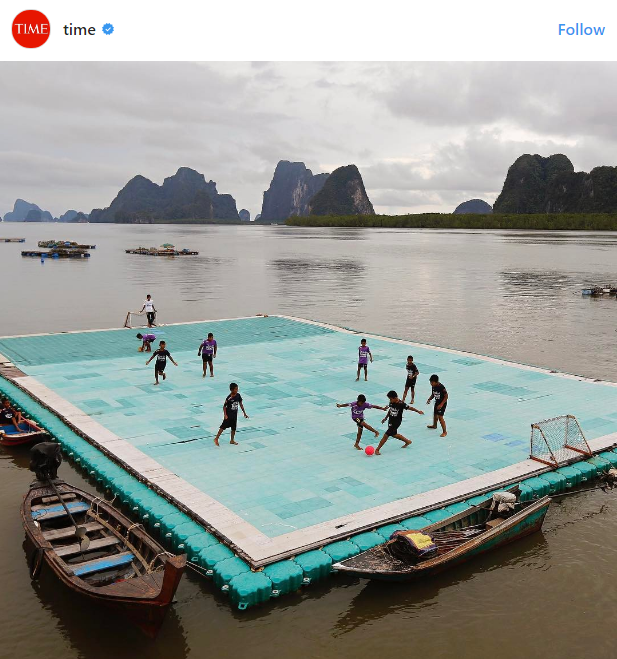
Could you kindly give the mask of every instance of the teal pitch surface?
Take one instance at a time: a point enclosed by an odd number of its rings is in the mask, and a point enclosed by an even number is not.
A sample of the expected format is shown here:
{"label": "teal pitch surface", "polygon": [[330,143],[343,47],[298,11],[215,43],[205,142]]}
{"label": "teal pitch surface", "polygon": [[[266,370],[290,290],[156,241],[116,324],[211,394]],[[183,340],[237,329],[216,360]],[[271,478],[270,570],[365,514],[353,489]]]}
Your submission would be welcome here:
{"label": "teal pitch surface", "polygon": [[[375,362],[369,366],[369,382],[355,382],[359,336],[293,320],[271,317],[164,326],[160,334],[179,366],[167,365],[168,380],[154,387],[153,362],[146,368],[147,353],[139,353],[135,330],[89,332],[0,339],[0,351],[23,370],[173,472],[225,505],[270,538],[508,466],[528,458],[530,423],[568,413],[576,415],[588,439],[617,431],[617,388],[555,376],[473,356],[410,346],[381,339],[369,339]],[[414,441],[412,447],[401,451],[401,442],[390,438],[379,457],[369,457],[353,448],[356,430],[348,408],[337,410],[335,402],[349,402],[363,392],[371,403],[386,406],[386,392],[393,388],[403,395],[406,355],[412,353],[420,372],[415,404],[427,413],[424,417],[407,410],[401,432]],[[231,381],[238,382],[250,420],[239,417],[237,446],[230,446],[228,430],[217,450],[212,441],[222,419],[222,406]],[[450,392],[446,417],[449,434],[446,440],[425,426],[432,420],[428,376],[435,371]],[[214,333],[219,346],[214,378],[202,378],[198,346],[209,330]],[[376,409],[366,412],[367,422],[381,431],[384,413]],[[362,445],[378,443],[374,436],[365,429]]]}

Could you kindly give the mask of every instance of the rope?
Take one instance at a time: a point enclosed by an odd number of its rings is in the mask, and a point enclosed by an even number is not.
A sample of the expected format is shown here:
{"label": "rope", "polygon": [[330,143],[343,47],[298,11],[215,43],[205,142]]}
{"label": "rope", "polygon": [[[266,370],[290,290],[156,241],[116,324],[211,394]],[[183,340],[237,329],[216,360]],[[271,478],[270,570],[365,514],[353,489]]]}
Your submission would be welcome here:
{"label": "rope", "polygon": [[126,539],[128,540],[130,532],[135,528],[137,527],[141,527],[142,525],[143,524],[139,523],[136,522],[127,528],[126,533]]}
{"label": "rope", "polygon": [[192,570],[196,573],[203,577],[208,577],[207,570],[206,570],[197,564],[187,561],[186,566],[187,568]]}
{"label": "rope", "polygon": [[155,562],[162,556],[173,556],[173,555],[166,551],[164,551],[160,553],[154,556],[154,557],[148,566],[148,571],[149,573],[155,570],[153,568]]}

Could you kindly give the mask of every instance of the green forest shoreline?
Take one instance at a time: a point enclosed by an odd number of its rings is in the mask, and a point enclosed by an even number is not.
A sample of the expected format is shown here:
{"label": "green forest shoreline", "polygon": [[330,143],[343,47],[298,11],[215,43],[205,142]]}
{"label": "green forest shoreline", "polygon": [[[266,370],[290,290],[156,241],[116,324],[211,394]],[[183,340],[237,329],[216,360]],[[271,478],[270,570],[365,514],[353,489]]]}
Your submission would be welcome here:
{"label": "green forest shoreline", "polygon": [[617,213],[605,214],[534,214],[530,215],[516,214],[450,214],[426,213],[395,216],[378,215],[292,217],[286,221],[287,226],[322,227],[408,228],[447,229],[480,229],[489,230],[493,229],[544,230],[578,230],[601,231],[617,231]]}

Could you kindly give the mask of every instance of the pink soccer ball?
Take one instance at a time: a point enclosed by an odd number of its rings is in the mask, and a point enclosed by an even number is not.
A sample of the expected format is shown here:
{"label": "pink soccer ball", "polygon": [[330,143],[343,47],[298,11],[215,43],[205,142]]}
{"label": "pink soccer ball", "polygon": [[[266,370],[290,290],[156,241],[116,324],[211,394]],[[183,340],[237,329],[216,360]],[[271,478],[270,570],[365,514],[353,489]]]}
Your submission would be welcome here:
{"label": "pink soccer ball", "polygon": [[375,453],[375,448],[372,446],[367,446],[365,449],[365,451],[366,455],[371,456]]}

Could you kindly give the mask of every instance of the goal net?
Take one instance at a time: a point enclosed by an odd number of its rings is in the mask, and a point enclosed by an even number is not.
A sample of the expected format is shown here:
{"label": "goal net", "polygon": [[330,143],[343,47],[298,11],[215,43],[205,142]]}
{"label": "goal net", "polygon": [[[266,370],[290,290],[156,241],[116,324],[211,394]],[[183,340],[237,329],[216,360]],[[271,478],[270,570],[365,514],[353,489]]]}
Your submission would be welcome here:
{"label": "goal net", "polygon": [[[147,317],[146,312],[132,312],[128,311],[126,316],[124,324],[124,328],[147,328],[148,326]],[[155,323],[157,323],[156,316],[155,317]]]}
{"label": "goal net", "polygon": [[572,415],[565,415],[531,424],[531,451],[530,458],[551,466],[557,467],[578,458],[582,455],[591,457],[592,453],[576,418]]}

